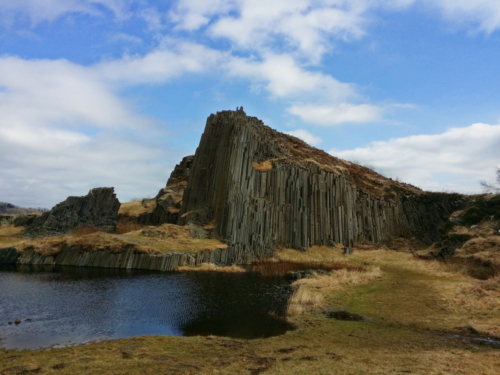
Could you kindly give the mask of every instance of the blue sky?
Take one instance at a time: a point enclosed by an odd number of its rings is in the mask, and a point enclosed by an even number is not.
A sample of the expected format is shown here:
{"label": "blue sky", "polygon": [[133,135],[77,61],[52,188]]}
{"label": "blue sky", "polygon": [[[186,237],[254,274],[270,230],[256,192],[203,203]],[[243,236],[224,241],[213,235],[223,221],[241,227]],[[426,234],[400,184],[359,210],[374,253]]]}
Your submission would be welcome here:
{"label": "blue sky", "polygon": [[247,114],[261,119],[269,126],[295,135],[337,156],[369,166],[386,175],[434,191],[480,192],[480,180],[494,180],[496,168],[500,166],[500,3],[496,0],[201,0],[156,1],[138,0],[1,0],[0,9],[0,200],[24,206],[50,207],[70,195],[83,195],[94,186],[114,186],[121,201],[153,195],[164,185],[172,168],[183,156],[194,153],[209,114],[243,105]]}

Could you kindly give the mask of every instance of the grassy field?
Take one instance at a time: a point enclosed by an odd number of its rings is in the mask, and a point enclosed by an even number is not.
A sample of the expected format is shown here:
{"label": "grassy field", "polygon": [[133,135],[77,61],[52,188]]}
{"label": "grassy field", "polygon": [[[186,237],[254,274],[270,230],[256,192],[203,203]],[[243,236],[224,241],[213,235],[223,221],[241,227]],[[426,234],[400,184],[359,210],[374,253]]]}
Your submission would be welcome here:
{"label": "grassy field", "polygon": [[225,244],[215,239],[200,239],[191,237],[189,228],[170,224],[163,224],[162,226],[145,228],[123,234],[106,233],[93,230],[84,230],[90,228],[81,228],[73,233],[67,235],[33,239],[15,236],[23,232],[24,228],[9,226],[5,226],[0,229],[0,248],[15,247],[20,251],[32,247],[37,252],[44,255],[54,255],[60,252],[66,246],[78,246],[84,251],[92,251],[105,250],[116,253],[132,248],[139,253],[160,254],[174,252],[183,252],[196,253],[206,250],[212,251],[218,248],[227,248]]}
{"label": "grassy field", "polygon": [[[491,346],[463,337],[500,335],[500,293],[496,279],[476,280],[443,263],[418,259],[409,253],[384,250],[355,251],[353,255],[341,255],[341,248],[312,248],[306,254],[286,249],[279,253],[280,259],[322,262],[333,261],[366,267],[366,272],[337,270],[331,275],[296,281],[296,290],[302,289],[316,293],[319,299],[317,304],[305,304],[301,312],[290,317],[298,329],[277,337],[248,341],[217,337],[168,337],[152,336],[110,341],[66,348],[35,351],[0,350],[0,373],[89,374],[349,374],[500,374],[500,347]],[[366,316],[366,322],[340,321],[326,317],[325,310],[345,309]]]}

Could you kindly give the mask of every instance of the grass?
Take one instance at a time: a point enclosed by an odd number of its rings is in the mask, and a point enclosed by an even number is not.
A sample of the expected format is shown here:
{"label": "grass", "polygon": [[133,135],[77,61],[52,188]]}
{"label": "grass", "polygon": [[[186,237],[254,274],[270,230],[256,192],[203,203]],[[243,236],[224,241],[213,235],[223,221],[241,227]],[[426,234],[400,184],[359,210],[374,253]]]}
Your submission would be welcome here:
{"label": "grass", "polygon": [[[298,262],[339,262],[354,266],[370,263],[366,272],[333,271],[339,282],[323,280],[321,274],[313,279],[301,279],[290,301],[300,302],[294,306],[303,307],[300,314],[292,314],[289,318],[298,328],[281,336],[254,340],[237,340],[221,337],[185,337],[153,336],[116,340],[57,349],[34,351],[20,351],[0,349],[0,373],[26,373],[30,370],[46,374],[243,374],[271,374],[284,375],[313,374],[324,375],[333,373],[343,375],[366,374],[476,374],[495,375],[500,372],[500,358],[498,349],[465,339],[452,338],[452,334],[475,335],[500,335],[500,303],[499,279],[477,280],[440,262],[415,258],[410,252],[379,249],[365,250],[355,249],[354,254],[344,256],[340,247],[334,249],[315,247],[304,253],[286,249],[278,253],[280,260]],[[371,322],[352,322],[329,319],[322,313],[324,308],[343,309],[366,316]],[[372,273],[371,279],[361,279]]]}
{"label": "grass", "polygon": [[248,272],[243,268],[237,265],[225,266],[217,266],[212,263],[203,263],[193,267],[189,266],[185,266],[179,267],[174,271],[179,272],[212,272],[233,273],[239,273]]}
{"label": "grass", "polygon": [[138,216],[144,213],[151,212],[155,209],[156,203],[154,200],[148,202],[143,206],[142,201],[134,201],[121,204],[119,210],[119,215],[130,216],[134,216],[132,217]]}
{"label": "grass", "polygon": [[253,162],[253,166],[254,170],[262,172],[266,172],[272,169],[273,167],[272,162],[268,160],[265,161],[261,163]]}
{"label": "grass", "polygon": [[464,274],[479,280],[486,280],[495,276],[500,275],[500,265],[495,264],[488,260],[484,260],[472,256],[470,257],[446,257],[439,260],[446,264],[450,270],[455,272]]}
{"label": "grass", "polygon": [[23,241],[25,239],[16,237],[21,234],[25,231],[25,227],[16,227],[13,225],[5,225],[0,227],[0,247],[7,247]]}
{"label": "grass", "polygon": [[183,252],[196,253],[206,250],[212,251],[218,248],[227,248],[225,244],[215,239],[199,239],[191,238],[189,228],[168,224],[157,227],[148,227],[143,230],[139,230],[123,234],[116,234],[94,231],[93,227],[84,227],[69,235],[35,239],[16,239],[9,242],[3,239],[9,237],[0,237],[0,244],[4,247],[11,246],[16,247],[20,252],[32,247],[37,253],[48,256],[56,255],[64,248],[70,246],[77,246],[83,251],[93,251],[104,250],[117,253],[131,249],[135,252],[139,253],[160,254],[174,252]]}
{"label": "grass", "polygon": [[224,249],[228,246],[216,239],[204,239],[192,238],[188,227],[171,224],[164,224],[158,227],[148,227],[142,230],[131,232],[119,237],[133,241],[153,249],[158,253],[181,252],[198,253],[204,250],[208,250],[212,251],[219,248]]}
{"label": "grass", "polygon": [[347,269],[350,271],[363,272],[366,270],[361,266],[356,266],[337,261],[331,262],[305,261],[292,261],[269,259],[257,262],[252,265],[253,271],[267,277],[283,277],[293,272],[311,270],[320,270],[328,272],[339,270]]}

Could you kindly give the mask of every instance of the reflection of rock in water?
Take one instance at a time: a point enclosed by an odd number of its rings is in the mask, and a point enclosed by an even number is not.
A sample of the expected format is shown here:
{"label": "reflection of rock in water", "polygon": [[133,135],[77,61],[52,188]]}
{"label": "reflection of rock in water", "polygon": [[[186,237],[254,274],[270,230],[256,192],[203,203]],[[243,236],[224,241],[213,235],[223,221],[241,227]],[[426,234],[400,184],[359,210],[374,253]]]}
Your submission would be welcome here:
{"label": "reflection of rock in water", "polygon": [[[184,335],[215,335],[246,339],[253,339],[269,337],[282,334],[294,327],[284,319],[288,300],[291,295],[292,291],[287,282],[281,278],[263,278],[254,274],[248,274],[232,275],[230,284],[224,274],[206,274],[197,276],[200,281],[200,294],[210,296],[211,301],[216,300],[217,304],[205,303],[206,308],[199,312],[196,317],[181,327]],[[227,297],[236,294],[245,293],[246,297],[239,301],[234,301]],[[250,291],[248,285],[253,285]]]}
{"label": "reflection of rock in water", "polygon": [[[290,292],[284,279],[262,278],[254,274],[190,273],[164,273],[127,270],[67,267],[55,267],[53,272],[19,272],[5,271],[3,266],[0,273],[0,293],[2,300],[0,307],[0,317],[6,323],[0,326],[3,347],[33,349],[57,344],[66,345],[71,342],[80,343],[98,339],[109,339],[148,335],[220,335],[241,338],[254,338],[267,337],[283,333],[291,327],[278,316],[284,314]],[[134,356],[132,348],[127,347],[122,350],[125,356]],[[14,320],[22,318],[22,323],[15,327]],[[6,324],[9,318],[13,320],[11,326]],[[24,321],[26,317],[32,318],[32,322]],[[274,311],[275,315],[270,315],[268,311]]]}

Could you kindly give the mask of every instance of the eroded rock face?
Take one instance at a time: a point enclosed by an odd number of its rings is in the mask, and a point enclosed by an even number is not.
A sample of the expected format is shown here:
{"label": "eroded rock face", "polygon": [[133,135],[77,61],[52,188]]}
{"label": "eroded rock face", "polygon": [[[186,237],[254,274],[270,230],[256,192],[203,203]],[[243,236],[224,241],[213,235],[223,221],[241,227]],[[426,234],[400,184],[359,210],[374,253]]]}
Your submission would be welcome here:
{"label": "eroded rock face", "polygon": [[415,236],[430,243],[440,224],[447,220],[447,215],[465,205],[467,200],[452,194],[427,197],[427,193],[413,186],[388,179],[367,168],[334,157],[305,143],[297,138],[278,132],[266,126],[256,118],[247,116],[242,109],[235,111],[223,111],[209,117],[191,168],[187,187],[184,192],[179,224],[194,223],[201,225],[214,224],[213,236],[225,242],[231,247],[262,255],[269,254],[277,245],[302,250],[314,245],[328,245],[333,241],[351,247],[364,240],[379,243],[397,236]]}
{"label": "eroded rock face", "polygon": [[83,197],[69,197],[64,201],[56,205],[53,209],[34,219],[27,227],[26,234],[33,236],[41,236],[63,234],[80,227],[84,227],[91,226],[99,230],[105,231],[109,231],[113,230],[118,219],[118,212],[120,205],[113,188],[96,188],[89,191],[89,194]]}
{"label": "eroded rock face", "polygon": [[180,163],[176,165],[167,182],[166,187],[160,190],[155,199],[156,201],[156,206],[152,212],[143,214],[139,216],[138,221],[140,224],[149,225],[161,225],[167,223],[174,224],[178,222],[179,218],[179,213],[182,203],[183,194],[186,187],[190,172],[194,159],[194,155],[184,157]]}

